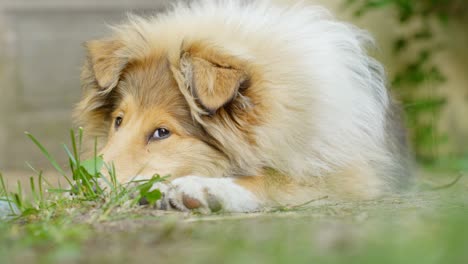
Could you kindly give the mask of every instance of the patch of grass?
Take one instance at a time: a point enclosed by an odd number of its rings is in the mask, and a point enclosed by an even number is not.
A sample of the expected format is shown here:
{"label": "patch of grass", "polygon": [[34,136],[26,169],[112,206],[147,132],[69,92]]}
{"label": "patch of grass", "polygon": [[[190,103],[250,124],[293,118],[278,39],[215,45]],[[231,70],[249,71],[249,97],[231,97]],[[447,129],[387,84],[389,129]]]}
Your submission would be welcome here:
{"label": "patch of grass", "polygon": [[[33,135],[26,133],[27,137],[35,144],[50,163],[62,176],[69,185],[65,187],[56,187],[46,181],[41,172],[29,165],[38,176],[29,179],[29,198],[24,195],[23,187],[19,181],[15,191],[7,190],[6,184],[2,174],[0,174],[0,202],[6,205],[10,215],[4,215],[0,221],[0,263],[10,263],[2,261],[3,256],[8,255],[8,241],[14,241],[22,246],[53,249],[54,254],[63,254],[77,247],[81,241],[88,238],[89,224],[107,220],[116,211],[121,212],[135,208],[139,201],[143,198],[154,204],[161,196],[160,190],[151,190],[152,184],[165,180],[157,174],[149,180],[141,181],[126,185],[118,183],[113,165],[105,164],[102,157],[95,154],[92,158],[84,160],[80,158],[83,134],[81,128],[76,135],[75,131],[70,131],[71,149],[64,145],[64,149],[69,159],[69,169],[63,169],[48,151]],[[109,177],[105,177],[102,172],[103,168],[107,170]]]}
{"label": "patch of grass", "polygon": [[[431,188],[414,194],[371,201],[325,204],[325,197],[299,205],[279,207],[263,213],[239,215],[220,214],[209,216],[192,214],[160,212],[135,206],[142,197],[150,204],[154,204],[161,196],[160,190],[152,190],[152,185],[165,179],[157,175],[149,180],[130,185],[118,184],[113,164],[107,164],[95,153],[92,158],[84,160],[80,158],[82,135],[82,130],[70,133],[71,147],[63,146],[69,159],[69,169],[62,169],[36,138],[29,134],[28,136],[70,185],[57,188],[48,183],[39,171],[29,180],[30,198],[23,195],[23,187],[19,184],[15,191],[8,190],[0,174],[0,199],[12,208],[17,205],[19,214],[7,221],[0,220],[0,263],[144,263],[149,261],[167,263],[402,263],[468,263],[468,233],[465,227],[468,222],[468,202],[466,177],[461,176],[446,180],[443,184],[431,184]],[[104,168],[110,176],[105,178],[101,172]],[[438,186],[437,191],[431,190],[434,186]]]}
{"label": "patch of grass", "polygon": [[[71,149],[64,144],[63,146],[69,160],[69,175],[58,163],[42,144],[32,135],[26,132],[26,136],[33,142],[56,170],[68,183],[68,187],[55,187],[44,179],[41,171],[37,171],[30,165],[31,169],[36,173],[37,177],[30,177],[29,186],[32,199],[23,197],[23,188],[18,181],[16,192],[8,192],[2,176],[0,173],[0,193],[3,200],[8,202],[11,210],[13,204],[17,206],[21,212],[20,217],[32,215],[38,216],[43,211],[52,212],[78,204],[81,208],[84,204],[101,209],[100,218],[110,214],[114,208],[128,208],[134,206],[143,198],[153,204],[162,197],[159,190],[151,190],[153,184],[166,179],[155,174],[151,179],[132,182],[125,185],[118,182],[113,164],[105,164],[102,157],[97,155],[96,144],[94,155],[91,159],[82,160],[80,156],[82,149],[83,132],[80,128],[77,135],[73,130],[70,131]],[[108,178],[102,174],[103,169],[107,170]]]}
{"label": "patch of grass", "polygon": [[320,219],[304,216],[298,219],[260,219],[231,223],[211,223],[212,227],[206,224],[197,227],[192,243],[202,248],[209,248],[204,254],[194,254],[197,263],[208,263],[212,262],[225,263],[358,263],[468,263],[468,253],[464,250],[468,245],[468,234],[465,227],[468,218],[467,214],[448,212],[448,215],[422,216],[414,213],[391,217],[385,220],[370,219],[362,221],[351,218],[340,219],[329,217]]}

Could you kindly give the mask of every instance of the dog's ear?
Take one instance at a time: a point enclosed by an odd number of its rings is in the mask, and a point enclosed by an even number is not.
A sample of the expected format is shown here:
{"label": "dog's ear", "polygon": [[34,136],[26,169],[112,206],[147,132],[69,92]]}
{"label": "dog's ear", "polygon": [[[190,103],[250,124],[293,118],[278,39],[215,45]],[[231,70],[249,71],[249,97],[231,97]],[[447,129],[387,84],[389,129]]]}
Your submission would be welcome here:
{"label": "dog's ear", "polygon": [[123,49],[123,45],[120,41],[114,40],[93,40],[85,43],[85,47],[87,48],[88,56],[88,66],[92,72],[97,83],[101,89],[107,91],[113,89],[118,84],[122,71],[126,66],[128,62],[128,59],[118,54],[119,50]]}
{"label": "dog's ear", "polygon": [[220,65],[196,56],[192,56],[186,51],[182,56],[180,61],[182,73],[194,98],[207,110],[211,113],[213,113],[234,99],[238,92],[242,84],[248,80],[247,74],[241,70],[225,65]]}

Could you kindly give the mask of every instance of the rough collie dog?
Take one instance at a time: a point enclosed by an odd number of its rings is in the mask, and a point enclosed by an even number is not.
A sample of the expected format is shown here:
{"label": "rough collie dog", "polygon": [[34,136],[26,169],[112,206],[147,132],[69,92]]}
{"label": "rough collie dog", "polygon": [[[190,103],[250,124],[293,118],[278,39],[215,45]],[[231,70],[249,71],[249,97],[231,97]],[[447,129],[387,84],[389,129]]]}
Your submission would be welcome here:
{"label": "rough collie dog", "polygon": [[98,136],[104,143],[101,152],[105,161],[115,163],[118,180],[123,183],[158,175],[170,175],[169,182],[155,185],[165,194],[156,207],[163,209],[241,212],[255,211],[270,206],[300,203],[326,196],[330,200],[370,199],[386,193],[401,190],[409,181],[408,158],[405,137],[397,108],[387,92],[382,66],[366,54],[365,47],[372,42],[366,33],[348,24],[334,20],[323,8],[302,4],[279,6],[266,1],[201,1],[196,3],[175,5],[171,11],[149,18],[131,17],[127,23],[113,28],[113,34],[107,38],[86,42],[88,54],[81,76],[84,95],[76,110],[76,119],[92,142]]}

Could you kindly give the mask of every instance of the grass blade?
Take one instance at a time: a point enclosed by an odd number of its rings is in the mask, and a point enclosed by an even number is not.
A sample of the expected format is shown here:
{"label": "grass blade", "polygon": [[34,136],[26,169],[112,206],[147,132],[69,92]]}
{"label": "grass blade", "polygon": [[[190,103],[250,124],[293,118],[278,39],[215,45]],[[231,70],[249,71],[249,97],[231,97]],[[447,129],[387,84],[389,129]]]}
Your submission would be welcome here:
{"label": "grass blade", "polygon": [[5,182],[4,181],[3,175],[0,172],[0,181],[1,187],[4,193],[5,193],[6,199],[1,199],[6,201],[7,202],[11,212],[15,212],[13,206],[12,206],[10,197],[9,197]]}
{"label": "grass blade", "polygon": [[69,149],[66,144],[64,144],[62,145],[65,150],[66,153],[72,163],[77,166],[77,161]]}
{"label": "grass blade", "polygon": [[70,179],[68,178],[66,174],[57,162],[43,146],[33,135],[28,132],[25,132],[26,136],[28,136],[35,144],[41,151],[52,165],[62,176],[64,176],[67,181],[71,186],[72,184],[72,183]]}

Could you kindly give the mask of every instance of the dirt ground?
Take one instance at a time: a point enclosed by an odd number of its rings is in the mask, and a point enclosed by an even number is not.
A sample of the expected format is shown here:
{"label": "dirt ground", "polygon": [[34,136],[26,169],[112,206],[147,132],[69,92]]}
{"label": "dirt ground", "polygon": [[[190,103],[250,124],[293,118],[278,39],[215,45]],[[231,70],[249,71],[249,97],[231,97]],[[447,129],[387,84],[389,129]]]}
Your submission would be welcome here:
{"label": "dirt ground", "polygon": [[[25,233],[35,242],[29,241],[12,230],[0,249],[0,263],[313,263],[468,263],[468,230],[465,225],[468,221],[468,177],[463,177],[453,186],[444,188],[458,174],[419,173],[417,190],[409,194],[370,201],[341,203],[312,203],[303,208],[283,209],[251,214],[231,214],[199,215],[187,213],[159,211],[143,207],[122,212],[116,211],[103,220],[92,219],[92,212],[77,211],[71,222],[54,222],[45,226],[38,224]],[[10,186],[14,177],[27,185],[29,175],[21,172],[6,172]],[[57,174],[45,173],[46,177],[53,183]],[[40,238],[43,242],[35,241]]]}

